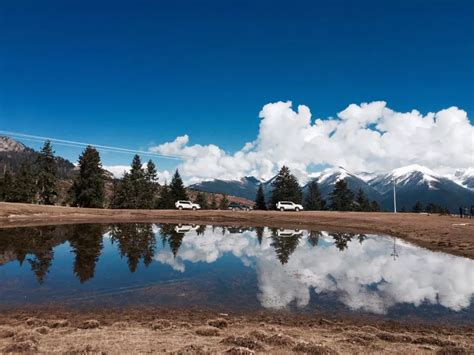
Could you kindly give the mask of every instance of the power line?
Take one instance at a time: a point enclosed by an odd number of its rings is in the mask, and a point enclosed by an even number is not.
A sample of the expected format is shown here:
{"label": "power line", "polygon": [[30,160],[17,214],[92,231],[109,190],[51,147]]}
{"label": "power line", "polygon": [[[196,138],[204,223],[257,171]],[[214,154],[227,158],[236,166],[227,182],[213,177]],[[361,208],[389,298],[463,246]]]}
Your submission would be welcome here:
{"label": "power line", "polygon": [[97,149],[103,151],[119,153],[126,154],[139,154],[151,157],[161,158],[168,159],[177,160],[181,160],[184,158],[177,156],[167,155],[163,155],[158,153],[140,150],[109,146],[68,140],[33,135],[17,132],[8,131],[0,130],[0,134],[4,134],[12,137],[32,141],[38,142],[42,142],[48,140],[55,144],[60,145],[72,147],[80,147],[93,146]]}

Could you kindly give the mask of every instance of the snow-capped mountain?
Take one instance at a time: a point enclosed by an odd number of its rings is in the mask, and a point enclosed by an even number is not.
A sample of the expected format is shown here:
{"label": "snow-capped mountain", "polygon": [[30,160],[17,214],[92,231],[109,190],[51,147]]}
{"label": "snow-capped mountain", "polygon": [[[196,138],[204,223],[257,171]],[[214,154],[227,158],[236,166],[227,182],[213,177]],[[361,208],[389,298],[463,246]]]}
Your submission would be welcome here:
{"label": "snow-capped mountain", "polygon": [[423,166],[417,165],[412,165],[396,169],[389,173],[381,175],[367,182],[382,195],[381,205],[386,208],[390,208],[393,202],[392,192],[394,183],[395,184],[397,195],[397,203],[400,208],[404,208],[410,210],[414,204],[418,201],[425,205],[431,202],[448,208],[453,212],[457,210],[460,205],[469,206],[474,203],[474,193],[468,189],[460,185],[454,181],[431,170]]}
{"label": "snow-capped mountain", "polygon": [[[320,190],[324,198],[328,198],[333,189],[336,182],[340,180],[345,179],[349,188],[355,193],[361,188],[369,199],[380,201],[382,198],[381,194],[376,190],[362,178],[358,175],[350,172],[341,166],[336,168],[330,168],[318,173],[312,175],[312,179],[310,181],[316,180],[318,182]],[[309,182],[303,188],[303,192],[306,194]]]}
{"label": "snow-capped mountain", "polygon": [[455,182],[457,182],[464,187],[468,188],[469,189],[474,190],[474,168],[467,168],[469,169],[455,171],[456,172],[452,178]]}
{"label": "snow-capped mountain", "polygon": [[189,186],[189,188],[194,190],[212,193],[219,193],[245,198],[250,200],[254,200],[256,195],[256,191],[261,181],[254,177],[250,176],[248,177],[244,177],[238,180],[224,180],[216,179],[207,181],[203,181]]}
{"label": "snow-capped mountain", "polygon": [[432,189],[436,189],[437,183],[444,178],[443,177],[431,170],[423,166],[417,165],[411,165],[396,169],[386,174],[380,174],[367,182],[378,191],[383,194],[387,193],[393,189],[394,182],[398,188],[405,186],[416,185],[426,185],[427,188]]}

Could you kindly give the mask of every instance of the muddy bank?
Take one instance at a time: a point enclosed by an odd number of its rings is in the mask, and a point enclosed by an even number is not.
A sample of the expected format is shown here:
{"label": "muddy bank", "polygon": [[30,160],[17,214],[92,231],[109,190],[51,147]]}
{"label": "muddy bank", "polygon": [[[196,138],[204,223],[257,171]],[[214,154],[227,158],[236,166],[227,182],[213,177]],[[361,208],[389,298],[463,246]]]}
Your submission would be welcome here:
{"label": "muddy bank", "polygon": [[204,311],[186,311],[147,309],[101,310],[84,312],[69,310],[48,309],[31,311],[27,310],[3,312],[0,316],[0,352],[17,351],[36,352],[101,353],[137,353],[154,352],[189,353],[228,352],[236,354],[250,354],[254,352],[331,354],[340,353],[369,352],[448,353],[465,354],[474,352],[471,340],[474,335],[474,327],[455,328],[447,326],[403,325],[392,322],[379,322],[363,319],[327,319],[315,315],[299,316],[277,313],[261,313],[241,315],[222,314]]}
{"label": "muddy bank", "polygon": [[238,212],[226,211],[131,210],[85,209],[54,206],[44,206],[25,204],[0,203],[0,228],[53,224],[82,223],[148,222],[210,224],[219,225],[262,226],[307,229],[312,230],[324,230],[332,232],[376,233],[387,234],[401,238],[432,250],[437,250],[465,257],[474,258],[474,219],[461,219],[449,216],[403,213],[396,214],[390,213],[331,212],[325,211],[292,213],[288,212],[264,211]]}

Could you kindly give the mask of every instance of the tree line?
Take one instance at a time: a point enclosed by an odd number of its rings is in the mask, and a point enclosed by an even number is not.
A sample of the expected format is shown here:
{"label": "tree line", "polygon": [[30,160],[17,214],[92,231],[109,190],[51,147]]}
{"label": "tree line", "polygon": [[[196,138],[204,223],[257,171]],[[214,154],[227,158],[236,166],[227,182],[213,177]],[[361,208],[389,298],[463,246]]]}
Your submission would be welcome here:
{"label": "tree line", "polygon": [[[174,209],[176,200],[189,200],[188,194],[178,170],[176,170],[169,184],[159,185],[155,163],[150,159],[144,166],[139,155],[133,157],[129,171],[124,173],[121,179],[112,179],[111,193],[107,193],[106,184],[111,179],[107,177],[107,172],[103,169],[99,153],[93,146],[87,146],[79,157],[78,162],[77,173],[66,195],[65,203],[75,207],[94,208],[139,209]],[[44,204],[45,205],[55,205],[58,201],[60,180],[58,176],[58,164],[50,141],[46,140],[35,162],[23,161],[17,174],[14,174],[7,168],[0,179],[0,201]],[[214,193],[210,198],[203,192],[198,192],[194,201],[200,204],[202,209],[227,209],[229,202],[228,198],[224,194],[219,200]]]}
{"label": "tree line", "polygon": [[289,167],[283,166],[274,180],[271,185],[272,192],[267,204],[262,184],[257,190],[255,204],[255,209],[261,210],[274,209],[278,201],[291,201],[295,203],[302,204],[306,210],[324,210],[347,211],[360,211],[367,212],[380,210],[379,204],[375,201],[370,201],[366,196],[363,190],[359,189],[355,194],[350,190],[345,179],[337,181],[332,192],[330,193],[328,202],[323,198],[319,188],[319,184],[314,180],[309,183],[306,198],[303,198],[303,192],[296,177],[290,171]]}

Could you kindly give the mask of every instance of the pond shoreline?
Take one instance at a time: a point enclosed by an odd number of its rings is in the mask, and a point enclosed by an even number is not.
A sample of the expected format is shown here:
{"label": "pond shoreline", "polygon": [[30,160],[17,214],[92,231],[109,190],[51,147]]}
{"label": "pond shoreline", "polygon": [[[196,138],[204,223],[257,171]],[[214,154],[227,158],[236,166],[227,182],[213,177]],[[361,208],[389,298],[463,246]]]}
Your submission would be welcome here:
{"label": "pond shoreline", "polygon": [[462,219],[451,216],[445,216],[405,213],[372,213],[317,211],[295,213],[289,212],[264,211],[239,212],[214,210],[192,211],[162,210],[126,210],[90,209],[54,206],[45,206],[28,204],[0,203],[0,228],[62,224],[87,223],[123,223],[132,222],[155,223],[171,223],[243,226],[260,226],[317,230],[322,230],[330,232],[379,233],[397,237],[434,251],[441,251],[462,257],[474,258],[474,219]]}
{"label": "pond shoreline", "polygon": [[0,351],[85,352],[187,352],[195,353],[236,351],[233,353],[270,352],[290,353],[297,352],[315,353],[392,352],[401,351],[431,353],[468,353],[474,351],[470,342],[474,330],[474,326],[458,327],[443,325],[403,324],[392,321],[380,321],[362,318],[324,318],[317,314],[307,315],[296,315],[285,312],[261,312],[249,314],[226,314],[203,310],[180,310],[149,308],[102,309],[89,311],[56,308],[9,310],[0,314]]}

